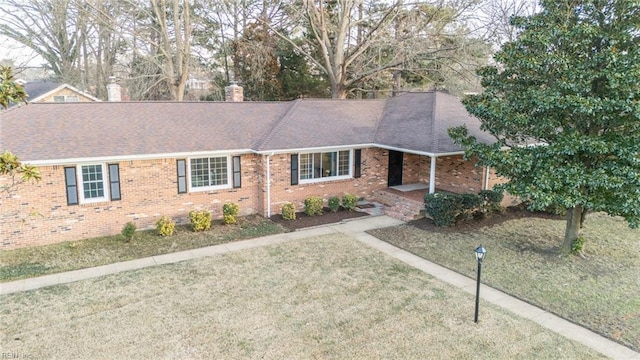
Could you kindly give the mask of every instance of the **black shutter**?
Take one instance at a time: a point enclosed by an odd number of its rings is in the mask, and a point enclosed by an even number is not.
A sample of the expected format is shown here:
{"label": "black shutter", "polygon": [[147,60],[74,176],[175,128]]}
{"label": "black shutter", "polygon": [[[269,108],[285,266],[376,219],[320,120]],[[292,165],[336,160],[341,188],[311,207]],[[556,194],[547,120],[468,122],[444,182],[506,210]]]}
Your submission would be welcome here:
{"label": "black shutter", "polygon": [[77,183],[76,172],[76,167],[64,167],[65,179],[66,188],[67,204],[70,205],[77,205],[78,203]]}
{"label": "black shutter", "polygon": [[292,154],[291,157],[291,185],[297,185],[298,183],[298,154]]}
{"label": "black shutter", "polygon": [[119,164],[108,164],[109,172],[110,194],[110,198],[112,201],[121,200],[120,182],[119,173]]}
{"label": "black shutter", "polygon": [[177,178],[178,192],[179,194],[188,192],[187,191],[186,172],[186,162],[184,159],[181,159],[177,160]]}
{"label": "black shutter", "polygon": [[354,178],[360,178],[361,176],[361,149],[356,149],[354,152]]}
{"label": "black shutter", "polygon": [[240,188],[241,186],[241,157],[239,156],[233,156],[232,160],[233,182],[233,188]]}

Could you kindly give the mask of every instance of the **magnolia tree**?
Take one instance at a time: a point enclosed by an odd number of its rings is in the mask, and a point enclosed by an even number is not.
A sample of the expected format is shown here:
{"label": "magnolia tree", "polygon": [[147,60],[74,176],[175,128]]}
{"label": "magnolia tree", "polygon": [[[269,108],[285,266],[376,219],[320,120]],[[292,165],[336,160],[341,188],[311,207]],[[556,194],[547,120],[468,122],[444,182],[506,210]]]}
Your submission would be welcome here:
{"label": "magnolia tree", "polygon": [[[0,181],[0,194],[5,193],[10,193],[15,187],[24,182],[31,181],[38,181],[41,177],[39,172],[36,167],[20,163],[17,156],[8,151],[4,151],[0,156],[0,179],[5,176],[9,177],[7,181]],[[26,103],[27,95],[24,90],[23,86],[15,82],[11,67],[0,66],[0,108],[5,109],[14,103]]]}
{"label": "magnolia tree", "polygon": [[640,226],[640,85],[640,2],[633,0],[542,0],[542,12],[526,17],[514,17],[511,22],[520,32],[514,41],[505,43],[495,57],[496,65],[480,69],[484,93],[467,97],[464,102],[468,111],[482,121],[482,129],[499,138],[498,142],[492,145],[480,144],[462,128],[449,129],[451,137],[463,146],[468,156],[477,156],[481,164],[493,167],[499,175],[510,180],[504,186],[505,190],[528,201],[535,210],[559,205],[567,210],[566,229],[560,253],[569,253],[583,242],[580,231],[587,210],[606,212],[613,216],[622,216],[634,228]]}

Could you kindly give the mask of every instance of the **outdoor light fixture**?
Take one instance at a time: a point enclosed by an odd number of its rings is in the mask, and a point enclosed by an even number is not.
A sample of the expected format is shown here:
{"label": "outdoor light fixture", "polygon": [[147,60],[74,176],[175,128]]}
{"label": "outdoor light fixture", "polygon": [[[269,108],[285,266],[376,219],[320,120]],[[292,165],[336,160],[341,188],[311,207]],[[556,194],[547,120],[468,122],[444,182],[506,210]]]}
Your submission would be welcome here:
{"label": "outdoor light fixture", "polygon": [[477,323],[478,321],[479,297],[480,289],[480,283],[482,263],[486,255],[486,250],[481,245],[474,250],[474,251],[478,266],[477,277],[476,301],[475,304],[475,313],[474,322]]}

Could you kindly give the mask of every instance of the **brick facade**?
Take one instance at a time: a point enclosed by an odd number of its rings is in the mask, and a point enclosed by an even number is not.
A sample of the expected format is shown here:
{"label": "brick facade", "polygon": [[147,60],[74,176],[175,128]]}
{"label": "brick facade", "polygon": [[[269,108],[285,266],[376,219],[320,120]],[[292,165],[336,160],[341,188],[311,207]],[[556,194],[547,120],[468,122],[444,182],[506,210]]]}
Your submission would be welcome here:
{"label": "brick facade", "polygon": [[[241,155],[241,189],[228,188],[212,191],[193,192],[178,194],[176,159],[119,161],[121,200],[77,205],[67,205],[64,166],[41,166],[42,181],[35,184],[23,184],[10,195],[3,194],[0,198],[0,249],[10,249],[56,243],[94,237],[118,234],[127,222],[133,221],[139,229],[152,228],[161,216],[169,216],[179,223],[188,223],[188,213],[192,210],[209,210],[216,219],[222,218],[222,204],[233,201],[239,205],[241,215],[258,214],[266,216],[270,207],[271,215],[280,214],[282,205],[287,202],[292,202],[300,212],[304,207],[304,200],[310,196],[321,196],[326,202],[330,196],[341,196],[348,193],[370,200],[375,190],[387,188],[388,150],[376,148],[364,148],[361,154],[361,177],[291,185],[291,153],[270,155],[247,154]],[[473,162],[464,161],[460,155],[437,158],[436,179],[436,189],[458,192],[477,192],[483,188],[484,170],[473,166]],[[431,158],[404,153],[403,184],[419,182],[428,183]],[[268,161],[271,180],[270,197],[268,202],[266,178]],[[5,177],[0,182],[10,180]]]}

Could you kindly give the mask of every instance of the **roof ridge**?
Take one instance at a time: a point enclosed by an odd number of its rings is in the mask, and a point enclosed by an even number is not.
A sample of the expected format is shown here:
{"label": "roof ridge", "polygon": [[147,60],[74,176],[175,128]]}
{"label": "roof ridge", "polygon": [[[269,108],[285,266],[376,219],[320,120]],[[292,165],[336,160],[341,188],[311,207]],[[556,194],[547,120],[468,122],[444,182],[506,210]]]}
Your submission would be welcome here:
{"label": "roof ridge", "polygon": [[270,131],[268,132],[255,143],[254,150],[260,151],[265,144],[273,139],[275,135],[282,127],[285,122],[285,120],[292,116],[293,110],[298,107],[302,100],[301,99],[297,99],[292,101],[290,106],[286,113],[277,120],[274,126],[272,126]]}

